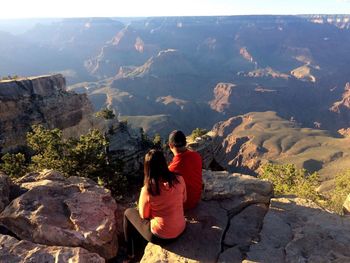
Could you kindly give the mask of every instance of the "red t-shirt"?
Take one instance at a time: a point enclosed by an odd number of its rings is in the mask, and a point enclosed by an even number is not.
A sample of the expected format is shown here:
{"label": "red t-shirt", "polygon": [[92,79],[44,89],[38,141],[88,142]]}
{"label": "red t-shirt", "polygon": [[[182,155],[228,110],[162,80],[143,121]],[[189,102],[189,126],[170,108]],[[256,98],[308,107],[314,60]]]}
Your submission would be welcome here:
{"label": "red t-shirt", "polygon": [[172,161],[169,165],[169,169],[170,171],[180,175],[183,177],[186,184],[187,195],[187,199],[184,205],[184,209],[191,209],[195,207],[201,199],[202,183],[202,161],[201,157],[197,152],[186,150],[185,152],[179,153],[175,155]]}

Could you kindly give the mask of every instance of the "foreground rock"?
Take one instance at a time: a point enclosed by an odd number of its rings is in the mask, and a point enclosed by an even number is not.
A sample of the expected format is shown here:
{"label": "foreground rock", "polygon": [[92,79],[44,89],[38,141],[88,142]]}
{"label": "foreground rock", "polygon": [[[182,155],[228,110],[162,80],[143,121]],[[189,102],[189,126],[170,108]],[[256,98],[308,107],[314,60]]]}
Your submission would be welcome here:
{"label": "foreground rock", "polygon": [[10,188],[10,181],[8,177],[8,176],[1,172],[0,173],[0,212],[2,211],[9,202]]}
{"label": "foreground rock", "polygon": [[[146,246],[145,253],[141,261],[142,262],[241,262],[251,243],[257,239],[265,213],[266,213],[270,198],[272,194],[272,186],[267,182],[256,179],[250,176],[242,176],[238,174],[232,174],[225,172],[216,172],[204,171],[204,176],[205,187],[203,195],[203,201],[199,204],[197,208],[187,213],[187,227],[184,234],[180,237],[178,241],[163,248],[157,245],[150,243]],[[255,192],[256,188],[260,191]]]}
{"label": "foreground rock", "polygon": [[26,192],[11,202],[0,215],[0,224],[15,234],[18,238],[28,240],[35,243],[56,246],[82,247],[91,252],[94,252],[107,259],[114,257],[117,253],[118,245],[116,231],[116,222],[115,213],[117,206],[109,191],[99,186],[91,180],[78,177],[70,177],[66,179],[60,174],[56,172],[46,170],[39,174],[35,173],[29,174],[19,180],[18,183]]}
{"label": "foreground rock", "polygon": [[350,262],[350,237],[349,233],[350,225],[350,220],[347,218],[342,218],[337,215],[328,213],[323,210],[311,201],[298,198],[277,198],[271,200],[271,207],[265,217],[263,227],[260,235],[261,239],[259,243],[252,245],[247,255],[247,262]]}
{"label": "foreground rock", "polygon": [[32,262],[60,263],[72,262],[93,263],[103,263],[106,261],[96,253],[91,253],[83,248],[75,247],[77,248],[54,246],[48,246],[35,244],[29,241],[24,240],[20,241],[13,237],[0,234],[0,242],[1,246],[0,255],[0,262],[9,262],[13,263]]}

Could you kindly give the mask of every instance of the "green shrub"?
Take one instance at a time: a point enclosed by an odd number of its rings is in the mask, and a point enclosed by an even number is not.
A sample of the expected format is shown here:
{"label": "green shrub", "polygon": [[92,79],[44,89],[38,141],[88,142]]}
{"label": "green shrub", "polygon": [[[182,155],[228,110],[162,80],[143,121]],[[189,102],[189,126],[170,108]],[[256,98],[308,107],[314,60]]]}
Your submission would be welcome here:
{"label": "green shrub", "polygon": [[27,145],[34,151],[34,155],[31,158],[29,169],[33,171],[38,171],[44,169],[52,169],[57,170],[63,172],[67,164],[65,161],[65,154],[66,146],[62,138],[62,133],[59,129],[55,129],[51,130],[45,128],[41,125],[32,125],[32,131],[27,133]]}
{"label": "green shrub", "polygon": [[100,117],[106,119],[113,119],[115,118],[115,114],[114,114],[113,110],[111,110],[107,108],[101,110],[95,114],[96,117]]}
{"label": "green shrub", "polygon": [[[125,175],[123,175],[123,164],[120,160],[116,158],[111,162],[107,150],[109,142],[105,136],[98,130],[92,130],[88,133],[77,138],[71,138],[65,141],[62,136],[62,132],[58,129],[49,130],[40,125],[34,125],[31,132],[27,132],[27,143],[33,152],[28,168],[31,171],[39,171],[43,169],[53,169],[61,172],[66,176],[76,176],[87,177],[97,182],[110,189],[114,196],[119,196],[126,191],[127,181]],[[4,155],[2,165],[4,172],[17,175],[22,175],[27,171],[27,167],[21,164],[25,162],[23,154],[19,154],[14,157],[9,155]]]}
{"label": "green shrub", "polygon": [[156,133],[153,139],[153,143],[155,148],[161,149],[162,147],[162,143],[163,139],[161,138],[160,134]]}
{"label": "green shrub", "polygon": [[208,132],[206,129],[197,128],[193,130],[190,136],[191,139],[194,140],[198,137],[200,137],[204,135]]}
{"label": "green shrub", "polygon": [[2,162],[0,165],[0,170],[2,171],[11,177],[16,178],[23,176],[27,171],[27,167],[26,160],[24,154],[20,153],[14,154],[7,153],[1,158]]}
{"label": "green shrub", "polygon": [[266,179],[272,183],[274,187],[274,193],[276,196],[281,195],[294,195],[312,200],[316,202],[320,201],[320,196],[317,192],[316,189],[319,184],[318,180],[319,178],[317,173],[310,174],[304,169],[297,169],[294,164],[286,164],[280,165],[268,163],[268,164],[263,165],[261,169],[262,171],[259,177],[262,179]]}
{"label": "green shrub", "polygon": [[335,184],[334,188],[330,193],[330,197],[328,203],[327,201],[327,205],[329,209],[334,211],[339,214],[343,214],[342,206],[343,208],[343,204],[347,197],[350,192],[350,170],[349,170],[335,176],[334,182]]}

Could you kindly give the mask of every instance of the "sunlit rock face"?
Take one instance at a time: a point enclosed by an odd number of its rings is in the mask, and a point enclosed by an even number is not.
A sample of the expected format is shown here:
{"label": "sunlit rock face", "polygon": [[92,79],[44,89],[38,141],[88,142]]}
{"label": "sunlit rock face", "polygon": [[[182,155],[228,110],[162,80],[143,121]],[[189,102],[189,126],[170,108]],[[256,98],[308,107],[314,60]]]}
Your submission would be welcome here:
{"label": "sunlit rock face", "polygon": [[15,182],[21,188],[20,195],[16,198],[4,209],[0,215],[0,224],[20,239],[27,240],[34,243],[53,246],[80,247],[97,254],[106,259],[112,258],[116,256],[118,249],[116,212],[117,208],[116,202],[112,197],[110,191],[98,185],[90,179],[79,177],[72,177],[66,178],[60,173],[50,170],[45,170],[40,173],[30,173]]}
{"label": "sunlit rock face", "polygon": [[85,95],[80,95],[66,91],[66,83],[64,77],[60,74],[56,75],[44,76],[14,80],[0,81],[0,137],[2,150],[4,150],[25,144],[25,136],[32,124],[42,124],[48,128],[53,128],[66,129],[76,126],[93,111],[91,104]]}

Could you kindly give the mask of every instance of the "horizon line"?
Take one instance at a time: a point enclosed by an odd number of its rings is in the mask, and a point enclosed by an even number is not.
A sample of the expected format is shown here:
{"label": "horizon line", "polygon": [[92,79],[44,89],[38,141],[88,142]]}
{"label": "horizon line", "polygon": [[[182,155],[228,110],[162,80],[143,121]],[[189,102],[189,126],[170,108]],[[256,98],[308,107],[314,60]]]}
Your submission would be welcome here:
{"label": "horizon line", "polygon": [[350,16],[350,14],[340,13],[299,13],[297,14],[244,14],[222,15],[165,15],[143,16],[70,16],[64,17],[66,16],[40,17],[21,17],[1,18],[0,16],[0,21],[7,20],[17,20],[38,19],[68,19],[91,18],[137,18],[141,19],[148,18],[155,18],[178,17],[222,17],[255,16],[310,16],[314,15],[325,16]]}

